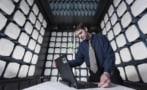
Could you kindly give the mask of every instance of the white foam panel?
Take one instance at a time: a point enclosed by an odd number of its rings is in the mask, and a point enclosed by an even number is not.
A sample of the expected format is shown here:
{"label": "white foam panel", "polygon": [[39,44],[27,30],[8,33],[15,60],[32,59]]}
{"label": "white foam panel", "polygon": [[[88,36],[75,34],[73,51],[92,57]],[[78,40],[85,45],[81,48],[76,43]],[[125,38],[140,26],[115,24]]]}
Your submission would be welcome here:
{"label": "white foam panel", "polygon": [[38,18],[41,23],[43,22],[43,17],[42,13],[39,13],[39,14]]}
{"label": "white foam panel", "polygon": [[0,55],[5,56],[10,56],[10,54],[11,54],[14,47],[14,43],[7,39],[3,38],[1,38],[0,41]]}
{"label": "white foam panel", "polygon": [[39,11],[38,6],[35,4],[34,4],[32,9],[36,16],[38,15]]}
{"label": "white foam panel", "polygon": [[3,15],[0,13],[0,32],[2,30],[5,25],[7,21],[7,18]]}
{"label": "white foam panel", "polygon": [[[51,37],[50,40],[50,41],[55,41],[57,39],[55,37]],[[55,42],[51,42],[53,43]]]}
{"label": "white foam panel", "polygon": [[68,36],[67,33],[68,32],[63,32],[63,35],[61,36]]}
{"label": "white foam panel", "polygon": [[39,32],[40,30],[41,25],[39,21],[37,19],[35,26],[36,27]]}
{"label": "white foam panel", "polygon": [[110,22],[109,20],[106,25],[106,30],[109,31],[111,27]]}
{"label": "white foam panel", "polygon": [[127,11],[123,16],[121,20],[121,25],[122,23],[123,28],[125,28],[131,23],[132,19],[132,18],[129,12]]}
{"label": "white foam panel", "polygon": [[18,76],[18,77],[23,78],[23,77],[27,77],[27,75],[29,67],[26,65],[21,65],[20,70]]}
{"label": "white foam panel", "polygon": [[80,70],[82,76],[83,76],[87,75],[87,71],[85,70]]}
{"label": "white foam panel", "polygon": [[48,54],[47,59],[48,60],[52,60],[53,58],[53,54]]}
{"label": "white foam panel", "polygon": [[81,81],[87,81],[87,78],[81,77]]}
{"label": "white foam panel", "polygon": [[39,34],[38,41],[41,45],[43,41],[43,37],[40,35]]}
{"label": "white foam panel", "polygon": [[26,46],[28,44],[29,38],[29,37],[26,33],[22,32],[20,35],[19,39],[18,40],[19,43]]}
{"label": "white foam panel", "polygon": [[118,69],[120,72],[120,74],[123,80],[126,80],[124,69],[122,67],[118,67]]}
{"label": "white foam panel", "polygon": [[115,62],[115,64],[121,64],[121,62],[120,57],[118,53],[115,53],[115,59],[116,57]]}
{"label": "white foam panel", "polygon": [[127,62],[131,61],[132,58],[131,57],[130,52],[128,48],[123,48],[120,52],[121,57],[123,61],[123,62]]}
{"label": "white foam panel", "polygon": [[62,43],[61,46],[63,47],[67,47],[67,43]]}
{"label": "white foam panel", "polygon": [[108,10],[108,15],[111,16],[113,14],[114,10],[113,4],[112,6],[111,4]]}
{"label": "white foam panel", "polygon": [[25,52],[25,49],[22,47],[18,45],[17,45],[14,50],[12,56],[13,58],[21,60],[22,59]]}
{"label": "white foam panel", "polygon": [[39,53],[41,48],[42,47],[38,44],[37,43],[35,50],[36,53]]}
{"label": "white foam panel", "polygon": [[32,39],[31,39],[28,45],[28,47],[30,50],[34,50],[36,45],[36,41]]}
{"label": "white foam panel", "polygon": [[79,69],[72,69],[72,70],[74,74],[74,75],[79,76],[80,76],[79,73],[80,75]]}
{"label": "white foam panel", "polygon": [[[55,45],[55,43],[54,42],[50,42],[49,45],[50,47],[54,47]],[[58,44],[56,44],[57,45],[58,47]],[[59,45],[59,46],[60,46],[61,45]]]}
{"label": "white foam panel", "polygon": [[104,27],[104,21],[102,20],[100,25],[101,25],[102,30]]}
{"label": "white foam panel", "polygon": [[129,5],[135,0],[126,0],[127,4],[129,4]]}
{"label": "white foam panel", "polygon": [[47,27],[47,23],[45,19],[43,22],[44,29],[45,28]]}
{"label": "white foam panel", "polygon": [[117,9],[117,13],[119,17],[122,16],[127,9],[127,7],[125,3],[124,2],[123,0],[118,7]]}
{"label": "white foam panel", "polygon": [[0,61],[0,76],[1,76],[3,72],[6,65],[6,62],[1,60]]}
{"label": "white foam panel", "polygon": [[45,30],[42,26],[40,32],[43,37],[45,33]]}
{"label": "white foam panel", "polygon": [[50,80],[53,81],[57,81],[57,77],[53,77],[53,75]]}
{"label": "white foam panel", "polygon": [[141,30],[144,34],[147,34],[147,24],[146,26],[147,20],[147,14],[145,14],[138,22],[138,24]]}
{"label": "white foam panel", "polygon": [[146,71],[147,65],[147,63],[142,64],[138,65],[139,72],[144,83],[147,83],[147,76],[145,75],[147,75]]}
{"label": "white foam panel", "polygon": [[23,61],[29,63],[31,62],[32,56],[33,55],[32,52],[28,51],[26,51],[24,57]]}
{"label": "white foam panel", "polygon": [[104,19],[105,25],[107,23],[108,19],[108,15],[106,14],[105,13]]}
{"label": "white foam panel", "polygon": [[32,58],[31,64],[32,63],[33,64],[37,64],[38,60],[38,55],[34,54]]}
{"label": "white foam panel", "polygon": [[113,0],[113,3],[115,7],[117,7],[121,1],[122,0]]}
{"label": "white foam panel", "polygon": [[126,44],[126,40],[125,39],[124,34],[120,34],[117,38],[116,36],[116,40],[118,47],[121,47],[125,45]]}
{"label": "white foam panel", "polygon": [[61,53],[66,53],[66,48],[61,48]]}
{"label": "white foam panel", "polygon": [[121,32],[121,30],[120,23],[119,23],[115,24],[115,26],[113,28],[114,34],[117,35]]}
{"label": "white foam panel", "polygon": [[59,56],[59,54],[54,54],[54,56],[53,60],[58,58]]}
{"label": "white foam panel", "polygon": [[137,72],[135,67],[133,66],[126,66],[125,69],[128,80],[131,81],[135,82],[139,81],[138,73]]}
{"label": "white foam panel", "polygon": [[60,53],[60,48],[55,48],[55,52],[53,53]]}
{"label": "white foam panel", "polygon": [[117,21],[117,18],[116,13],[114,13],[111,18],[111,22],[113,26]]}
{"label": "white foam panel", "polygon": [[106,35],[107,32],[105,28],[103,28],[102,33],[104,35]]}
{"label": "white foam panel", "polygon": [[109,40],[112,40],[114,37],[112,30],[110,30],[107,35],[109,36],[107,36]]}
{"label": "white foam panel", "polygon": [[85,68],[86,67],[86,63],[85,62],[79,67]]}
{"label": "white foam panel", "polygon": [[68,54],[69,53],[73,53],[73,49],[72,48],[68,48],[70,49],[67,49]]}
{"label": "white foam panel", "polygon": [[37,30],[35,28],[32,33],[32,35],[33,39],[37,40],[39,34]]}
{"label": "white foam panel", "polygon": [[52,69],[52,75],[57,75],[58,74],[58,70],[56,69]]}
{"label": "white foam panel", "polygon": [[57,33],[56,32],[52,32],[51,35],[52,36],[56,36]]}
{"label": "white foam panel", "polygon": [[51,67],[52,66],[52,62],[50,61],[46,61],[45,66],[46,67]]}
{"label": "white foam panel", "polygon": [[12,0],[17,3],[21,0]]}
{"label": "white foam panel", "polygon": [[20,65],[17,63],[9,63],[5,71],[4,76],[6,78],[12,78],[16,77],[18,72],[19,68]]}
{"label": "white foam panel", "polygon": [[33,13],[32,11],[29,16],[29,19],[33,25],[34,23],[35,25],[36,17]]}
{"label": "white foam panel", "polygon": [[20,6],[19,4],[21,10],[22,10],[25,15],[28,15],[30,9],[28,5],[25,0],[21,0]]}
{"label": "white foam panel", "polygon": [[147,3],[146,5],[147,1],[147,0],[135,0],[135,1],[131,7],[131,10],[133,14],[135,17],[139,15],[141,13],[147,8]]}
{"label": "white foam panel", "polygon": [[73,32],[69,32],[68,35],[69,36],[73,36]]}
{"label": "white foam panel", "polygon": [[135,59],[136,60],[140,60],[146,58],[147,58],[147,53],[146,55],[147,51],[147,48],[143,42],[139,42],[134,44],[130,47],[131,49],[131,53],[132,51],[133,56]]}
{"label": "white foam panel", "polygon": [[32,24],[28,21],[27,21],[24,28],[27,33],[30,34],[32,33],[33,28]]}
{"label": "white foam panel", "polygon": [[31,7],[33,4],[34,0],[27,0],[28,3]]}
{"label": "white foam panel", "polygon": [[113,49],[114,52],[116,49],[117,49],[115,41],[114,40],[110,43]]}
{"label": "white foam panel", "polygon": [[135,25],[131,25],[126,31],[125,33],[128,40],[130,42],[134,41],[138,38],[139,38],[140,35]]}
{"label": "white foam panel", "polygon": [[17,25],[13,23],[9,23],[9,24],[6,28],[4,33],[9,36],[9,37],[13,39],[17,39],[20,33],[20,29]]}
{"label": "white foam panel", "polygon": [[72,55],[71,55],[67,55],[68,60],[73,60],[72,56],[73,57]]}
{"label": "white foam panel", "polygon": [[35,66],[33,65],[32,64],[29,68],[28,76],[33,76],[35,72]]}
{"label": "white foam panel", "polygon": [[67,42],[67,37],[62,37],[62,41],[65,42]]}
{"label": "white foam panel", "polygon": [[56,41],[60,42],[61,41],[61,37],[57,37],[56,40]]}
{"label": "white foam panel", "polygon": [[54,53],[54,49],[53,48],[49,48],[48,51],[48,53]]}
{"label": "white foam panel", "polygon": [[12,1],[13,0],[1,0],[0,3],[0,8],[5,12],[10,15],[13,13],[15,6]]}
{"label": "white foam panel", "polygon": [[74,46],[73,44],[74,49],[75,48],[78,47],[79,47],[79,43],[76,43],[75,47]]}
{"label": "white foam panel", "polygon": [[45,75],[50,75],[50,69],[45,69],[44,74]]}
{"label": "white foam panel", "polygon": [[72,37],[68,37],[68,41],[72,41]]}
{"label": "white foam panel", "polygon": [[15,13],[13,18],[16,23],[21,26],[23,26],[26,20],[26,19],[23,13],[19,10],[18,9]]}

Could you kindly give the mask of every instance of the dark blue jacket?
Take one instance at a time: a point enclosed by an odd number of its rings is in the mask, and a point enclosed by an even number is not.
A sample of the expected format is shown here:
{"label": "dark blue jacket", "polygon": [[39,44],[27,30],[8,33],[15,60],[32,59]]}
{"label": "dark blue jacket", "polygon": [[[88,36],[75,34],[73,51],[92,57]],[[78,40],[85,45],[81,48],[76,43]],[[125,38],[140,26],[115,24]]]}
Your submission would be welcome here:
{"label": "dark blue jacket", "polygon": [[[113,71],[115,67],[115,55],[109,42],[105,36],[100,34],[92,34],[91,41],[92,39],[92,45],[95,51],[97,62],[98,65],[100,70],[107,72],[111,74]],[[82,41],[79,45],[78,51],[76,55],[75,60],[69,61],[70,66],[73,67],[81,65],[84,61],[85,61],[88,68],[90,67],[89,58],[89,48],[88,50],[89,45],[87,40],[83,40],[85,41]]]}

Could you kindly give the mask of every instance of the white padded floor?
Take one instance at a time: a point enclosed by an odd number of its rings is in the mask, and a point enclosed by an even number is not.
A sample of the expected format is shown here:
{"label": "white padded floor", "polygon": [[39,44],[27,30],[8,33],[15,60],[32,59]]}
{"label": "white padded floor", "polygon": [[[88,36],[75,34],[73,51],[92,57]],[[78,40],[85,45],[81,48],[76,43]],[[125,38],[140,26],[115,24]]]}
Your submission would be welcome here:
{"label": "white padded floor", "polygon": [[[61,82],[46,82],[39,84],[28,88],[22,89],[25,90],[77,90],[77,89],[69,87],[65,85],[60,83]],[[114,84],[112,84],[112,87],[108,88],[97,88],[83,89],[79,89],[82,90],[135,90],[127,87],[126,87]]]}

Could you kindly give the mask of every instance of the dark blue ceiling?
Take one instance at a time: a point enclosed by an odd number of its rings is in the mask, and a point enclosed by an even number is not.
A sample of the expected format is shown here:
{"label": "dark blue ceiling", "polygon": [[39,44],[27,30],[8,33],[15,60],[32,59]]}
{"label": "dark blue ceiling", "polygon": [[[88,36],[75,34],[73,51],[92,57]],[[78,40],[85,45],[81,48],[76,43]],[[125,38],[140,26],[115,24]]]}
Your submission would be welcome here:
{"label": "dark blue ceiling", "polygon": [[99,0],[48,0],[49,6],[53,15],[56,16],[94,16],[96,14],[96,10],[98,6]]}
{"label": "dark blue ceiling", "polygon": [[58,25],[62,26],[63,25],[67,26],[72,25],[70,26],[80,23],[84,23],[88,25],[95,25],[95,26],[99,25],[99,24],[101,20],[104,16],[105,13],[110,5],[110,2],[111,4],[112,0],[36,0],[36,1],[41,8],[40,8],[44,14],[47,19],[49,24],[52,25]]}

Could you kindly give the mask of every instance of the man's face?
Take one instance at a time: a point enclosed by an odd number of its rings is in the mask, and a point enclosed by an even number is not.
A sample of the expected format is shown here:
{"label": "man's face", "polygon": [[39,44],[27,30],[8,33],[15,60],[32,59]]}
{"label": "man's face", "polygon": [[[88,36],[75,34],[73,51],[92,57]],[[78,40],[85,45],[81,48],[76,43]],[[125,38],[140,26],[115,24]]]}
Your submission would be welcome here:
{"label": "man's face", "polygon": [[82,29],[79,29],[75,31],[75,35],[79,37],[79,38],[83,40],[87,40],[88,38],[88,32],[86,30]]}

